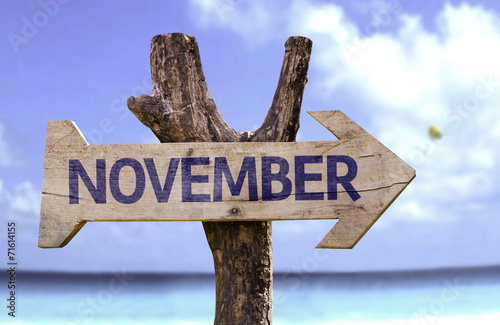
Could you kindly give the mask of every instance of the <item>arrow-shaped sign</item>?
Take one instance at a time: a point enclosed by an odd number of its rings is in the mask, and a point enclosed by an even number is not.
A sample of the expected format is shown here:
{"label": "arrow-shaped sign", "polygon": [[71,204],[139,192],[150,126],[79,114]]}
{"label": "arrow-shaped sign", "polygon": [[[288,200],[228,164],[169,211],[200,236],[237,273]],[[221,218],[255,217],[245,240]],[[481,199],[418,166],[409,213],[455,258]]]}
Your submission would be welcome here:
{"label": "arrow-shaped sign", "polygon": [[352,248],[411,181],[415,176],[415,170],[408,165],[340,111],[315,111],[308,113],[338,137],[338,141],[277,143],[268,142],[249,143],[175,143],[120,145],[89,145],[75,124],[70,121],[48,121],[47,130],[39,239],[39,248],[62,247],[89,221],[234,221],[340,219],[317,247],[322,248]]}

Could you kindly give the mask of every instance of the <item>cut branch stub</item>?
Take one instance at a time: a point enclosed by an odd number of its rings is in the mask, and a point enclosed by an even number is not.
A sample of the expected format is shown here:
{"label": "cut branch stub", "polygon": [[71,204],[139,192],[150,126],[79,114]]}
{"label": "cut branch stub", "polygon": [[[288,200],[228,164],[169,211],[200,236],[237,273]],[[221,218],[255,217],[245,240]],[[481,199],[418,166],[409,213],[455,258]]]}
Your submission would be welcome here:
{"label": "cut branch stub", "polygon": [[285,54],[278,84],[271,107],[262,126],[254,132],[254,134],[249,140],[253,142],[294,142],[299,127],[300,107],[301,109],[303,91],[307,82],[307,74],[312,46],[312,41],[304,37],[290,37],[285,44]]}
{"label": "cut branch stub", "polygon": [[253,132],[239,132],[230,127],[223,119],[210,94],[203,72],[197,43],[193,36],[179,33],[156,35],[152,40],[150,56],[153,87],[151,94],[128,98],[127,104],[129,108],[139,119],[144,124],[154,132],[161,142],[229,142],[242,141],[261,142],[265,141],[278,142],[294,141],[299,127],[300,110],[304,88],[307,81],[307,73],[312,46],[312,40],[302,37],[290,37],[285,44],[285,54],[278,84],[271,106],[262,126]]}
{"label": "cut branch stub", "polygon": [[152,40],[150,57],[153,87],[151,95],[141,95],[137,97],[130,97],[127,102],[129,109],[138,117],[141,122],[151,129],[161,142],[233,142],[239,140],[239,133],[233,129],[224,121],[211,96],[203,73],[198,46],[194,36],[179,33],[156,35]]}

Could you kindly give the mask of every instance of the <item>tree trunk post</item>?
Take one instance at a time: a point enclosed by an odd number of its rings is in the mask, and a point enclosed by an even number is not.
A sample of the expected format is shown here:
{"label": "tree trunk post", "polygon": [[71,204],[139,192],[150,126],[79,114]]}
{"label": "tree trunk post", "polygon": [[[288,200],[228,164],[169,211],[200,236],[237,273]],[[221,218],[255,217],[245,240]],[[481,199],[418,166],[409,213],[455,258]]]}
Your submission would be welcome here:
{"label": "tree trunk post", "polygon": [[[233,129],[225,122],[212,99],[203,73],[198,46],[194,37],[186,34],[173,33],[154,36],[152,40],[150,57],[153,88],[150,95],[143,94],[137,97],[130,97],[127,102],[129,109],[163,142],[294,142],[299,126],[299,120],[302,97],[307,78],[307,73],[312,45],[312,41],[303,37],[290,37],[285,44],[285,54],[278,84],[270,109],[261,127],[252,132],[239,132]],[[203,222],[207,240],[213,255],[216,280],[216,304],[215,325],[229,325],[272,324],[272,221],[246,221],[244,222]]]}

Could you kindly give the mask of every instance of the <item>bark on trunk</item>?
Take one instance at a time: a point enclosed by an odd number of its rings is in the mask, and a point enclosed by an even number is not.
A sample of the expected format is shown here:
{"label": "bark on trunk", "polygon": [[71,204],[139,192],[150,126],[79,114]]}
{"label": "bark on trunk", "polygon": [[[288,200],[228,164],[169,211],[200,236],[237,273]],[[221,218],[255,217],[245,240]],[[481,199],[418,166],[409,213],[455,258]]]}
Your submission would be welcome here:
{"label": "bark on trunk", "polygon": [[[151,49],[151,68],[153,89],[150,95],[143,95],[128,98],[128,108],[163,142],[235,142],[240,141],[263,142],[281,142],[294,141],[299,127],[299,119],[302,97],[307,78],[307,72],[312,45],[312,41],[303,37],[290,37],[285,44],[285,54],[277,89],[270,108],[262,126],[253,132],[238,132],[231,128],[223,119],[210,95],[203,72],[197,42],[193,36],[179,33],[156,35],[152,40]],[[258,221],[256,222],[204,222],[203,225],[209,245],[213,254],[216,279],[216,308],[215,325],[226,325],[272,324],[272,221]]]}

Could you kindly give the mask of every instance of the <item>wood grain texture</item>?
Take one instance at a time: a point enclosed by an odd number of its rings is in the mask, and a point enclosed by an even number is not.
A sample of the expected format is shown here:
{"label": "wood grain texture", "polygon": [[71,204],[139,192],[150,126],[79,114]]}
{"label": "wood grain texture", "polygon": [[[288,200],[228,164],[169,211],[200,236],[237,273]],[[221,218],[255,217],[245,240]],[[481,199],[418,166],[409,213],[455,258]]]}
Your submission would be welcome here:
{"label": "wood grain texture", "polygon": [[[143,144],[129,145],[88,145],[74,123],[70,121],[51,121],[48,125],[42,203],[42,221],[46,215],[62,224],[74,226],[57,227],[59,234],[47,233],[45,228],[40,232],[41,244],[47,247],[57,247],[70,241],[66,238],[71,236],[87,221],[249,221],[336,219],[340,220],[318,246],[322,248],[352,248],[363,235],[415,176],[415,171],[340,111],[316,111],[309,113],[338,137],[339,141],[297,142],[232,142]],[[112,192],[111,176],[115,163],[123,158],[135,159],[142,168],[144,175],[144,191],[134,204],[125,204],[117,200]],[[84,168],[93,184],[97,184],[96,159],[105,159],[106,189],[106,204],[99,204],[79,178],[79,204],[70,204],[68,162],[77,158]],[[280,157],[286,161],[289,169],[285,177],[290,180],[291,192],[284,200],[272,201],[263,198],[263,184],[266,180],[262,165],[265,157]],[[327,158],[338,155],[351,157],[356,163],[358,175],[350,182],[361,198],[354,200],[342,184],[336,185],[337,199],[328,199],[329,183]],[[297,200],[297,173],[294,162],[296,158],[305,156],[322,156],[322,163],[305,164],[306,173],[320,174],[320,180],[305,182],[307,192],[322,193],[322,200]],[[154,163],[158,181],[163,189],[172,159],[179,159],[179,166],[173,175],[168,201],[160,203],[144,159],[151,159]],[[255,180],[256,200],[251,200],[248,174],[243,174],[244,180],[237,195],[232,195],[228,184],[237,181],[245,156],[255,159]],[[126,195],[131,195],[137,187],[136,171],[128,165],[119,170],[119,189]],[[184,158],[207,158],[207,165],[192,166],[191,175],[207,175],[206,183],[186,183],[183,179],[185,172],[182,168]],[[219,175],[221,198],[216,200],[215,173],[215,160],[224,157],[231,175]],[[206,195],[208,202],[188,202],[183,199],[183,192],[187,187],[194,195]],[[345,175],[349,168],[344,164],[338,164],[338,175]],[[273,181],[273,192],[279,192],[282,186],[280,182]],[[61,235],[64,230],[67,237]]]}

